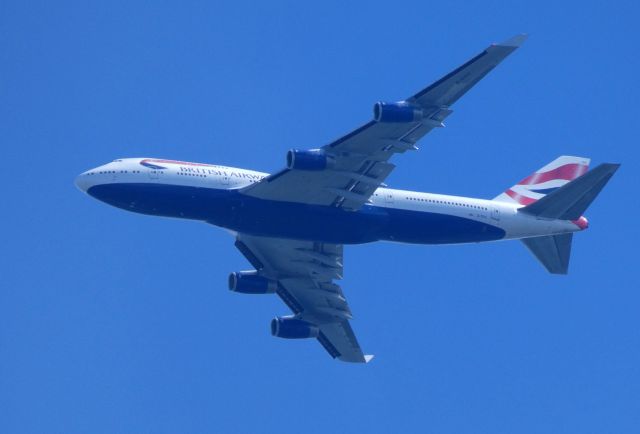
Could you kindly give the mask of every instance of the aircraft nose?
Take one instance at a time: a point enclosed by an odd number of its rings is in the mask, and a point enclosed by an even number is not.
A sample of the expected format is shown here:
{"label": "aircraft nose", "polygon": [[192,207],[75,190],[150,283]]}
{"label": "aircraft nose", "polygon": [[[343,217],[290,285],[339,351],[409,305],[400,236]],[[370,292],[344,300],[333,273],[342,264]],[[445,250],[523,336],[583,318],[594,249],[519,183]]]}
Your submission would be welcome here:
{"label": "aircraft nose", "polygon": [[87,191],[90,186],[90,182],[88,178],[88,172],[84,172],[76,177],[74,182],[77,188],[84,192],[88,192]]}

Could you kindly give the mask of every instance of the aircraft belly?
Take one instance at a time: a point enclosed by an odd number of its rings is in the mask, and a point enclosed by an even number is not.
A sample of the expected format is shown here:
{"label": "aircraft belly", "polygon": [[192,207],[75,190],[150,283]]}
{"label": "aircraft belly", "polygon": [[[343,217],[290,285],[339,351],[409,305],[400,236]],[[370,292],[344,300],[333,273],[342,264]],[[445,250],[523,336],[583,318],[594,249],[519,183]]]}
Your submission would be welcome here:
{"label": "aircraft belly", "polygon": [[389,229],[386,240],[408,243],[427,244],[443,244],[466,243],[497,240],[505,238],[505,232],[502,228],[480,221],[448,214],[389,208]]}
{"label": "aircraft belly", "polygon": [[191,186],[149,183],[114,183],[97,185],[89,189],[88,193],[101,201],[126,210],[143,214],[200,220],[235,231],[254,235],[278,237],[341,244],[354,244],[385,240],[410,243],[422,243],[426,244],[474,242],[501,239],[505,234],[503,229],[481,222],[451,215],[365,205],[359,211],[346,211],[341,208],[257,199],[243,195],[236,190],[226,190]]}
{"label": "aircraft belly", "polygon": [[226,200],[229,191],[200,187],[186,186],[150,183],[113,183],[93,186],[86,192],[95,198],[111,205],[133,212],[150,215],[200,220],[206,220],[211,215],[217,215],[226,211]]}
{"label": "aircraft belly", "polygon": [[240,195],[234,199],[238,204],[231,217],[231,221],[225,222],[213,219],[209,222],[241,232],[256,235],[308,240],[322,242],[340,244],[356,244],[377,241],[387,226],[387,215],[383,210],[377,209],[356,212],[346,211],[341,208],[287,202],[262,200]]}

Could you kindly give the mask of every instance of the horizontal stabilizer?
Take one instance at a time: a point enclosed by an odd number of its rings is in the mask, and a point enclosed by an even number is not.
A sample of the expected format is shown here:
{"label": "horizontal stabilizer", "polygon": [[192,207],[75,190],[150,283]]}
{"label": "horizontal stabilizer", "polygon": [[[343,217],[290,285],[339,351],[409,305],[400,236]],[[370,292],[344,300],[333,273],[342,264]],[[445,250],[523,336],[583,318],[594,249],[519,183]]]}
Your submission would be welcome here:
{"label": "horizontal stabilizer", "polygon": [[570,256],[572,239],[572,234],[562,234],[562,235],[527,238],[521,240],[525,245],[545,268],[552,274],[567,274]]}
{"label": "horizontal stabilizer", "polygon": [[619,167],[619,164],[605,163],[600,165],[531,204],[519,209],[519,211],[539,217],[554,219],[573,220],[579,219],[587,208],[604,187]]}

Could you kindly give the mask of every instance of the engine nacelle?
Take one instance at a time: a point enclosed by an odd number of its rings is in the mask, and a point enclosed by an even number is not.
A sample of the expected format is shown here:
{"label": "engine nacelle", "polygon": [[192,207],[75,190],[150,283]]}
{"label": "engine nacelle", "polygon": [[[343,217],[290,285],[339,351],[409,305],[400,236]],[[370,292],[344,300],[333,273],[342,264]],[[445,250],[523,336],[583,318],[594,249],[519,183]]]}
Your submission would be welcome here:
{"label": "engine nacelle", "polygon": [[263,294],[276,292],[277,284],[276,282],[261,276],[255,271],[241,271],[231,273],[228,280],[229,290],[240,293],[251,294]]}
{"label": "engine nacelle", "polygon": [[271,333],[273,336],[290,339],[316,338],[319,333],[319,328],[315,325],[303,320],[292,317],[276,317],[271,322]]}
{"label": "engine nacelle", "polygon": [[374,120],[378,122],[382,122],[399,123],[420,121],[423,117],[423,110],[417,107],[413,106],[406,102],[403,101],[399,102],[390,103],[386,102],[377,102],[374,106],[373,110],[374,112]]}
{"label": "engine nacelle", "polygon": [[287,168],[310,171],[318,171],[333,167],[334,160],[326,155],[321,149],[304,150],[292,149],[288,151],[286,159],[287,161]]}

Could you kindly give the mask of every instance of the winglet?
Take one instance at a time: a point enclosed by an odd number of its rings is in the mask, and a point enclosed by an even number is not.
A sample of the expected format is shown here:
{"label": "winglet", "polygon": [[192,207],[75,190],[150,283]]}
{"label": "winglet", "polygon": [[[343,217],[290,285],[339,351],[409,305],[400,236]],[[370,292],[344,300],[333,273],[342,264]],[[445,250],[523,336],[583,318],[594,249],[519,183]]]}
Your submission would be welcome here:
{"label": "winglet", "polygon": [[374,357],[374,355],[364,355],[364,357],[365,363],[369,363]]}
{"label": "winglet", "polygon": [[495,44],[501,46],[514,47],[519,47],[528,37],[528,35],[523,33],[524,34],[519,34],[514,36],[507,40],[497,44]]}

